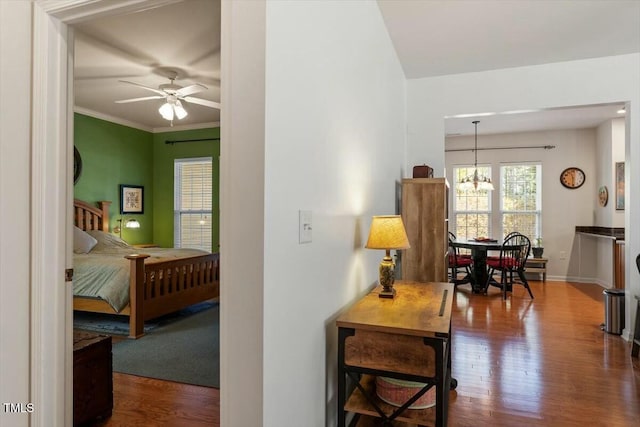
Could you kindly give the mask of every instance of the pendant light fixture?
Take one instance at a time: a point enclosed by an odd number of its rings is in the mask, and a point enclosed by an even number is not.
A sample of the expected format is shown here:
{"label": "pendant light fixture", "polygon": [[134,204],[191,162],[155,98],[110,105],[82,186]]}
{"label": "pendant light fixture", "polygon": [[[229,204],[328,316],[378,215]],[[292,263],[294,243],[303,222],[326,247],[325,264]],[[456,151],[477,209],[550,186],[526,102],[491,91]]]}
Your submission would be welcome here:
{"label": "pendant light fixture", "polygon": [[474,162],[474,171],[472,175],[468,175],[461,180],[458,185],[459,189],[464,191],[475,190],[485,190],[487,191],[494,190],[494,188],[490,178],[482,175],[478,175],[477,160],[477,126],[479,122],[477,120],[472,122],[475,126],[475,140],[474,153],[475,157]]}

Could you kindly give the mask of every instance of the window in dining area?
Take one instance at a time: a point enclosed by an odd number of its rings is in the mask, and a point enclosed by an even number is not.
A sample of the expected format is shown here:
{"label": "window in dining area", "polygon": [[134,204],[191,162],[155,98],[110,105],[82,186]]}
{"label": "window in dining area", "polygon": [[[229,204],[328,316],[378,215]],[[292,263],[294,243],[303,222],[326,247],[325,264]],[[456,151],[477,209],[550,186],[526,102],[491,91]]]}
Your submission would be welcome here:
{"label": "window in dining area", "polygon": [[528,163],[526,164],[510,164],[501,166],[500,193],[500,199],[503,236],[510,232],[517,231],[527,236],[533,241],[541,236],[542,197],[541,190],[541,163]]}
{"label": "window in dining area", "polygon": [[[455,226],[455,234],[458,239],[470,239],[478,237],[486,237],[491,235],[491,196],[490,191],[482,190],[474,190],[466,191],[459,189],[456,184],[454,192],[453,209],[453,219]],[[475,168],[471,166],[466,167],[454,167],[453,174],[456,183],[460,182],[464,177],[473,174]],[[478,166],[478,174],[491,177],[491,167],[487,166]]]}

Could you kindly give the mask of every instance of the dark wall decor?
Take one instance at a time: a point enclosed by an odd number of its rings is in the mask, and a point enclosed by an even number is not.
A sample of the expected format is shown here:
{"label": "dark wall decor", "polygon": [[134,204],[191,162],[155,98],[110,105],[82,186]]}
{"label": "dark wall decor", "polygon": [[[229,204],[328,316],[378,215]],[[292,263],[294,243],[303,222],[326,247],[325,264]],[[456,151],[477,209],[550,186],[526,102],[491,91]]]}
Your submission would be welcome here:
{"label": "dark wall decor", "polygon": [[74,145],[74,185],[78,181],[81,174],[82,168],[82,159],[79,151]]}
{"label": "dark wall decor", "polygon": [[605,186],[601,186],[598,191],[598,198],[599,204],[601,207],[605,207],[607,205],[608,201],[608,188]]}
{"label": "dark wall decor", "polygon": [[144,187],[136,185],[120,184],[120,214],[144,214]]}
{"label": "dark wall decor", "polygon": [[625,162],[615,162],[615,190],[616,210],[625,210]]}

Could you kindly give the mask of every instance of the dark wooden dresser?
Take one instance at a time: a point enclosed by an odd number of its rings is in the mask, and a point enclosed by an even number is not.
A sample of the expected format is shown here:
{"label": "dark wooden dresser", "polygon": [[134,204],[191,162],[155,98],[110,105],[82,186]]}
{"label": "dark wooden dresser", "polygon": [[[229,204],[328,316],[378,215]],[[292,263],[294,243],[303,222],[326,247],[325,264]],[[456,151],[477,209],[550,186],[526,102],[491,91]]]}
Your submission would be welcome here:
{"label": "dark wooden dresser", "polygon": [[73,364],[74,426],[79,426],[101,417],[108,417],[112,414],[113,402],[112,357],[112,341],[110,336],[81,331],[74,331]]}

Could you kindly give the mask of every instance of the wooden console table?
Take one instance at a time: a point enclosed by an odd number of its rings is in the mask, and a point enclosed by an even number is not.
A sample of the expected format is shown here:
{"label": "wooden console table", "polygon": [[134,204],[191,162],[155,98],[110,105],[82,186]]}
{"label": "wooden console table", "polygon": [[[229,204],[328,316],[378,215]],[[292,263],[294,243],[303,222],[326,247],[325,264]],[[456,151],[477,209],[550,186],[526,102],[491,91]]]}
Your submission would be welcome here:
{"label": "wooden console table", "polygon": [[[380,285],[339,317],[336,323],[339,329],[338,356],[338,427],[345,427],[347,414],[355,413],[350,426],[391,425],[447,426],[449,391],[458,384],[451,376],[451,318],[454,290],[453,284],[435,282],[425,283],[405,281],[397,281],[394,286],[397,292],[394,299],[384,299],[377,297],[381,289]],[[389,405],[377,397],[375,390],[375,376],[381,376],[422,383],[426,385],[401,407]],[[416,399],[435,386],[436,401],[434,407],[423,409],[407,409]],[[356,389],[347,397],[347,377]]]}
{"label": "wooden console table", "polygon": [[526,273],[537,273],[542,274],[543,281],[546,281],[546,265],[548,261],[548,258],[541,257],[537,258],[533,257],[529,257],[526,261],[525,270]]}

